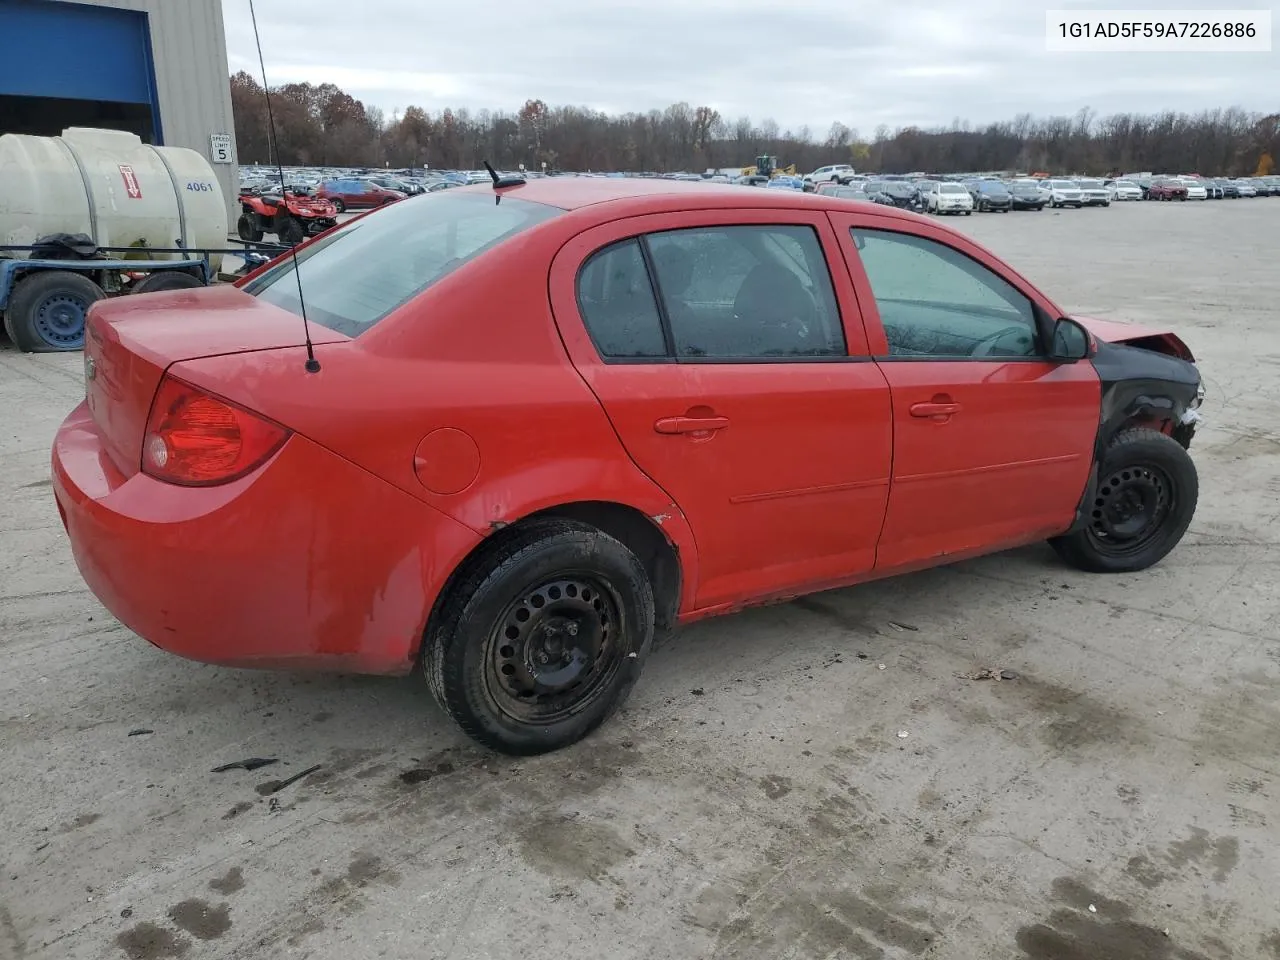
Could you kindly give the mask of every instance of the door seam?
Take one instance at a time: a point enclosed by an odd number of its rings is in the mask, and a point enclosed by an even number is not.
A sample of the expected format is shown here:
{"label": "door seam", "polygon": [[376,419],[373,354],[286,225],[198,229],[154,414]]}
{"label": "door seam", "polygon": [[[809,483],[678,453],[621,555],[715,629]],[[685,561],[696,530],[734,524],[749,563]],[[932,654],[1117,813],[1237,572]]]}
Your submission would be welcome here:
{"label": "door seam", "polygon": [[890,405],[889,413],[890,421],[890,459],[887,496],[878,534],[876,539],[875,554],[872,570],[880,569],[880,551],[896,485],[897,426],[896,409],[896,399],[892,383],[880,363],[873,359],[872,361],[883,378],[889,395]]}
{"label": "door seam", "polygon": [[[554,301],[551,294],[550,271],[548,271],[546,292],[548,309],[552,317],[552,322],[566,362],[584,385],[602,413],[622,452],[640,474],[662,492],[670,505],[679,511],[696,549],[700,551],[697,542],[697,535],[682,508],[666,488],[653,477],[638,463],[623,439],[606,405],[574,361],[568,347],[555,312]],[[663,533],[664,537],[674,548],[675,544]]]}

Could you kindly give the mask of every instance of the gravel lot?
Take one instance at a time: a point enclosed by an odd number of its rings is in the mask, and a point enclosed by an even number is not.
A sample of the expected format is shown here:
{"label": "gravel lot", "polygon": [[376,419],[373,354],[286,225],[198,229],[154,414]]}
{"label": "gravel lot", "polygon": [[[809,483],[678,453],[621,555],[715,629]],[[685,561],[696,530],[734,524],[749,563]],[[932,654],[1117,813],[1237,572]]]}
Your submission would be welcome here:
{"label": "gravel lot", "polygon": [[[1040,546],[696,625],[657,650],[627,710],[591,740],[559,755],[516,763],[477,751],[447,724],[419,681],[245,673],[188,663],[153,649],[114,622],[82,587],[50,495],[47,454],[56,425],[83,393],[80,355],[28,356],[0,347],[0,758],[0,960],[107,958],[636,958],[958,958],[966,960],[1231,960],[1280,957],[1276,880],[1280,873],[1280,705],[1280,429],[1275,422],[1280,340],[1275,242],[1280,202],[1264,199],[977,216],[947,220],[1004,255],[1074,312],[1173,325],[1203,359],[1207,426],[1193,447],[1202,475],[1201,511],[1180,549],[1149,573],[1109,578],[1073,573]],[[253,756],[281,758],[272,768],[211,774],[212,766]],[[968,681],[959,676],[988,666],[1017,672],[1014,680]],[[269,797],[265,786],[316,764],[322,770]]]}

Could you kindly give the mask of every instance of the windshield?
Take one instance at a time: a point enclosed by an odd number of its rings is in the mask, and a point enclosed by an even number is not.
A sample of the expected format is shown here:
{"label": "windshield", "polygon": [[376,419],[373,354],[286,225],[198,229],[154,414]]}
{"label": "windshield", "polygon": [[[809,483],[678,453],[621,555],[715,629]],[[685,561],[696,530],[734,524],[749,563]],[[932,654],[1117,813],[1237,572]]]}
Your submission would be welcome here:
{"label": "windshield", "polygon": [[945,193],[954,194],[967,193],[967,190],[961,185],[952,183],[940,184],[940,192]]}
{"label": "windshield", "polygon": [[1053,187],[1062,190],[1072,190],[1079,189],[1076,183],[1071,181],[1057,180],[1053,182]]}
{"label": "windshield", "polygon": [[1082,180],[1077,182],[1080,187],[1084,189],[1101,189],[1102,185],[1100,181],[1094,180]]}
{"label": "windshield", "polygon": [[[498,205],[490,192],[468,194],[450,191],[413,197],[341,226],[298,253],[299,271],[309,320],[354,338],[372,327],[392,311],[452,271],[506,239],[562,213],[561,209],[505,196]],[[298,283],[290,257],[244,286],[246,292],[300,316]]]}
{"label": "windshield", "polygon": [[1127,188],[1135,188],[1138,186],[1133,181],[1127,180],[1118,180],[1114,182],[1113,186]]}
{"label": "windshield", "polygon": [[1003,195],[1009,192],[1003,184],[991,182],[985,182],[979,185],[979,190],[984,193],[990,193],[996,195]]}

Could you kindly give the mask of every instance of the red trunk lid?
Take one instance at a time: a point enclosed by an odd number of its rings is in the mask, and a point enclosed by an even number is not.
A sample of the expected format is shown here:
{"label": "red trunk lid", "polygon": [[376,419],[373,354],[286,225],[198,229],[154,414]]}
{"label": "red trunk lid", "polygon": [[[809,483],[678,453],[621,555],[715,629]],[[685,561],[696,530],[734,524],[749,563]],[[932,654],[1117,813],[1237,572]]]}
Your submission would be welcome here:
{"label": "red trunk lid", "polygon": [[[87,400],[113,465],[127,477],[139,472],[144,432],[157,387],[169,364],[195,358],[301,346],[304,342],[303,322],[299,316],[261,301],[230,285],[123,297],[96,303],[89,314],[84,352]],[[350,340],[345,335],[313,324],[311,331],[314,343],[332,343]]]}

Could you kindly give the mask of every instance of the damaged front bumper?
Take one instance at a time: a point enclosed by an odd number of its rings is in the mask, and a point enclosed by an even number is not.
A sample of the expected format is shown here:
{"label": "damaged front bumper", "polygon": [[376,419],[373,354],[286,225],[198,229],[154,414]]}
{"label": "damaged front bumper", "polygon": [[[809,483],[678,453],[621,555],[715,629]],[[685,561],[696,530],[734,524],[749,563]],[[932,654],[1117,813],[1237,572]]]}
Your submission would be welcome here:
{"label": "damaged front bumper", "polygon": [[1179,442],[1184,448],[1188,449],[1198,426],[1203,420],[1201,409],[1205,395],[1205,388],[1202,380],[1197,386],[1196,397],[1179,417],[1172,433],[1173,438]]}

